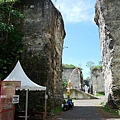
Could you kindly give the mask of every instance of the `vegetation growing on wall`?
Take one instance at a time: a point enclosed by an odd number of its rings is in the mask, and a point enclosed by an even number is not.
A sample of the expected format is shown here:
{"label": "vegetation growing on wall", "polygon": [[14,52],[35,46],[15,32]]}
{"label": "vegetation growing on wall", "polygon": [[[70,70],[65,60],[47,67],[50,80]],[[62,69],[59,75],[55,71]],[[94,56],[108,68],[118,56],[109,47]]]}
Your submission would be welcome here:
{"label": "vegetation growing on wall", "polygon": [[86,67],[90,68],[89,69],[89,75],[88,78],[90,77],[90,73],[92,73],[90,71],[93,70],[98,70],[98,69],[102,70],[102,60],[101,62],[100,60],[98,65],[94,65],[96,64],[92,61],[88,61],[86,64]]}
{"label": "vegetation growing on wall", "polygon": [[21,25],[21,21],[24,17],[24,16],[19,10],[14,7],[15,3],[19,2],[20,1],[10,0],[0,0],[0,50],[1,54],[0,55],[0,79],[4,79],[12,69],[13,69],[14,65],[13,63],[17,61],[19,59],[22,52],[22,42],[23,34],[20,27]]}
{"label": "vegetation growing on wall", "polygon": [[90,61],[89,60],[86,64],[86,66],[90,69],[93,65],[94,67],[94,62]]}
{"label": "vegetation growing on wall", "polygon": [[96,65],[98,66],[92,66],[92,69],[102,69],[102,66]]}
{"label": "vegetation growing on wall", "polygon": [[65,68],[74,68],[76,67],[72,64],[62,64],[62,67]]}
{"label": "vegetation growing on wall", "polygon": [[92,66],[92,69],[101,69],[102,71],[102,61],[99,61],[99,64],[95,66]]}
{"label": "vegetation growing on wall", "polygon": [[68,83],[66,79],[62,79],[62,84],[64,91],[67,87]]}
{"label": "vegetation growing on wall", "polygon": [[88,61],[86,64],[86,65],[90,70],[91,68],[94,69],[92,68],[102,69],[102,60],[101,62],[100,60],[98,65],[95,65],[95,63],[91,61]]}
{"label": "vegetation growing on wall", "polygon": [[66,68],[71,69],[79,68],[81,70],[83,69],[79,67],[74,66],[76,65],[70,64],[62,64],[62,68],[64,68],[68,69]]}

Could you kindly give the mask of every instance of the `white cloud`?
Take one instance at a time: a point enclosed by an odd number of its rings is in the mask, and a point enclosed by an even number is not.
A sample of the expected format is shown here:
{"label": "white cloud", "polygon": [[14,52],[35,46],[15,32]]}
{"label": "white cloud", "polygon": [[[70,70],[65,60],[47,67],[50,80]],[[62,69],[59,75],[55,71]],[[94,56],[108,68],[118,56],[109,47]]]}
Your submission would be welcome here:
{"label": "white cloud", "polygon": [[54,2],[55,0],[52,0],[55,5],[57,8],[61,13],[65,22],[67,23],[71,22],[70,23],[72,22],[73,23],[87,21],[93,21],[94,13],[94,2],[91,2],[94,0],[90,1],[92,0],[58,0],[55,2]]}

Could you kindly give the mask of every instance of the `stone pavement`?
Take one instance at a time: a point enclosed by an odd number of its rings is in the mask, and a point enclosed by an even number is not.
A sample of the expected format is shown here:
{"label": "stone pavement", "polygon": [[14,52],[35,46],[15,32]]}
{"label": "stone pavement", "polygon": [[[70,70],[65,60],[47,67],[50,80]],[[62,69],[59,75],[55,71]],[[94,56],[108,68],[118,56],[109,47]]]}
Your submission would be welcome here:
{"label": "stone pavement", "polygon": [[120,118],[109,118],[111,117],[104,118],[104,116],[100,113],[99,108],[103,106],[100,105],[100,103],[104,101],[104,97],[99,98],[101,99],[91,99],[87,100],[89,99],[85,100],[75,100],[74,103],[75,106],[71,109],[67,111],[63,111],[60,115],[56,116],[46,119],[47,120],[120,120]]}

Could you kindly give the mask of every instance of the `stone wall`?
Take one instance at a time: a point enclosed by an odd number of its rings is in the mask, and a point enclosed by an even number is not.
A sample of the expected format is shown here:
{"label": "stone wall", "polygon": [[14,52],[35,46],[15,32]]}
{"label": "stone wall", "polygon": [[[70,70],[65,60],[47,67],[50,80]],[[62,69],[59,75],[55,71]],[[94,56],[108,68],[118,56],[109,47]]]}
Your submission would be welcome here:
{"label": "stone wall", "polygon": [[105,92],[105,87],[104,86],[105,82],[103,76],[102,69],[100,68],[92,68],[91,71],[91,75],[90,84],[89,82],[91,89],[91,93],[95,94],[97,92]]}
{"label": "stone wall", "polygon": [[23,11],[24,16],[25,14],[25,19],[23,22],[23,28],[24,36],[23,43],[24,47],[22,57],[22,67],[23,65],[25,71],[29,78],[38,84],[42,85],[47,86],[47,92],[49,101],[48,106],[53,107],[60,105],[63,98],[62,87],[61,81],[62,79],[62,55],[63,45],[65,34],[64,25],[62,17],[60,13],[54,6],[51,1],[52,0],[22,0],[22,2],[20,6]]}
{"label": "stone wall", "polygon": [[83,79],[82,71],[74,68],[63,68],[62,77],[62,79],[66,80],[68,82],[70,79],[72,86],[72,88],[78,89],[82,89]]}
{"label": "stone wall", "polygon": [[[87,93],[84,92],[84,91],[76,89],[71,89],[71,91],[70,98],[75,99],[80,99],[78,100],[83,99],[98,99],[98,98],[91,94]],[[68,98],[69,97],[65,94],[67,93],[64,93],[64,98]],[[84,105],[84,104],[83,103],[83,105]]]}
{"label": "stone wall", "polygon": [[103,72],[105,81],[105,85],[106,103],[109,102],[109,98],[114,100],[115,102],[120,104],[120,67],[120,0],[97,0],[97,2],[95,8],[95,21],[99,28],[100,39],[102,56],[103,66]]}

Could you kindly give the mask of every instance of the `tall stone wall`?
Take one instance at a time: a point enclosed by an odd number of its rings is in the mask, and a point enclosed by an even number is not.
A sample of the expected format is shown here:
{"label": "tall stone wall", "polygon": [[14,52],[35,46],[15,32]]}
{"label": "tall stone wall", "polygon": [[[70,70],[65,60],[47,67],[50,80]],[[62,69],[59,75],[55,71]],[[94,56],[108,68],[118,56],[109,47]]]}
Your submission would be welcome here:
{"label": "tall stone wall", "polygon": [[82,89],[83,81],[83,76],[82,71],[74,68],[63,68],[62,77],[62,79],[66,80],[68,83],[70,81],[72,85],[73,90],[74,88],[77,89]]}
{"label": "tall stone wall", "polygon": [[110,99],[113,99],[117,104],[119,101],[119,106],[120,104],[120,0],[97,0],[97,2],[95,8],[95,21],[99,28],[100,39],[102,56],[103,66],[103,71],[105,82],[105,89],[106,99],[106,103],[109,102]]}
{"label": "tall stone wall", "polygon": [[91,75],[90,84],[89,82],[91,89],[91,93],[95,94],[97,92],[105,92],[104,82],[105,83],[103,76],[102,69],[100,68],[94,68],[94,66],[91,70]]}
{"label": "tall stone wall", "polygon": [[25,18],[23,22],[23,28],[24,36],[23,43],[24,47],[22,57],[22,64],[24,67],[24,69],[29,78],[38,84],[42,85],[47,86],[47,91],[48,97],[50,104],[48,103],[49,108],[50,107],[54,107],[61,104],[61,102],[63,98],[61,80],[62,82],[62,55],[63,45],[65,34],[64,25],[62,17],[60,13],[54,6],[51,1],[52,0],[22,0],[20,6],[23,11],[23,13],[25,16]]}

